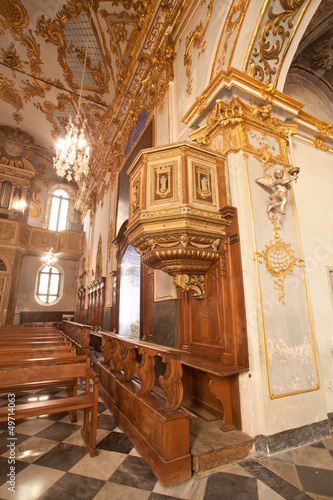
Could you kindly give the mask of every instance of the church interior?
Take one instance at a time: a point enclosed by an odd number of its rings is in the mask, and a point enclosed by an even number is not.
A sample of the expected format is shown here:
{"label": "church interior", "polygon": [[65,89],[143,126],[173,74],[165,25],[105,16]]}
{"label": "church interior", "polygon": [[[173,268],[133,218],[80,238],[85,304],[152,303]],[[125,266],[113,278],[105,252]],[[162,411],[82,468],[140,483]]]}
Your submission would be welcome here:
{"label": "church interior", "polygon": [[[333,105],[333,1],[325,0],[2,0],[0,4],[0,441],[0,498],[44,499],[73,498],[201,499],[333,499],[332,471],[333,439],[333,209],[332,205]],[[4,390],[18,375],[16,401],[23,404],[16,421],[16,498],[8,488],[7,420],[1,411],[10,406]],[[51,397],[50,414],[28,414],[24,405]],[[47,385],[51,366],[58,379]]]}

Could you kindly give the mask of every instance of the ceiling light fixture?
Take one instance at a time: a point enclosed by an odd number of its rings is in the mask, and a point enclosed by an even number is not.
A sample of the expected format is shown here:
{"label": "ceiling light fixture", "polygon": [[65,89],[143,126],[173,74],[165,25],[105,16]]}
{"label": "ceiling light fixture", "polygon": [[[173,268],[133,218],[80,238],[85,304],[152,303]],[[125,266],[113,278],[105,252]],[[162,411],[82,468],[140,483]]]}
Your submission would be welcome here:
{"label": "ceiling light fixture", "polygon": [[[85,138],[85,132],[87,125],[87,119],[85,118],[80,126],[81,121],[79,116],[80,112],[81,100],[84,78],[86,67],[89,36],[87,36],[83,68],[78,107],[75,119],[73,124],[71,116],[66,127],[67,133],[65,139],[60,139],[56,147],[56,155],[54,159],[54,167],[61,178],[65,176],[68,181],[74,180],[77,182],[81,179],[82,175],[87,175],[89,170],[90,148]],[[89,26],[91,26],[92,8],[92,0],[89,11]]]}
{"label": "ceiling light fixture", "polygon": [[43,267],[52,267],[53,265],[57,260],[57,259],[53,253],[53,249],[54,248],[50,247],[47,254],[42,257]]}

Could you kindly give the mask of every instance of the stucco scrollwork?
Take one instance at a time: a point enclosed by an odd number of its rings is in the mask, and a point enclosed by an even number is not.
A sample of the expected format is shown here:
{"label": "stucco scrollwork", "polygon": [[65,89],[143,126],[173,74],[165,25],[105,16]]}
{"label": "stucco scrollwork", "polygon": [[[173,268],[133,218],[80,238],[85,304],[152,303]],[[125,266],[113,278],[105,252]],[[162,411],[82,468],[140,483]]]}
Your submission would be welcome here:
{"label": "stucco scrollwork", "polygon": [[185,72],[188,79],[188,82],[186,92],[187,94],[191,95],[192,91],[192,74],[191,70],[192,64],[192,57],[190,54],[190,50],[192,46],[198,50],[199,50],[198,59],[205,50],[205,44],[204,37],[206,33],[209,23],[211,16],[214,3],[215,0],[210,0],[208,7],[207,17],[205,23],[201,20],[199,24],[192,30],[186,39],[184,58],[184,63],[186,70]]}
{"label": "stucco scrollwork", "polygon": [[284,53],[287,47],[287,43],[292,37],[293,31],[297,23],[298,16],[301,15],[305,0],[279,0],[279,2],[270,1],[258,30],[257,35],[249,57],[249,61],[246,61],[244,69],[249,75],[258,80],[267,84],[274,83],[279,73],[279,67],[283,61]]}

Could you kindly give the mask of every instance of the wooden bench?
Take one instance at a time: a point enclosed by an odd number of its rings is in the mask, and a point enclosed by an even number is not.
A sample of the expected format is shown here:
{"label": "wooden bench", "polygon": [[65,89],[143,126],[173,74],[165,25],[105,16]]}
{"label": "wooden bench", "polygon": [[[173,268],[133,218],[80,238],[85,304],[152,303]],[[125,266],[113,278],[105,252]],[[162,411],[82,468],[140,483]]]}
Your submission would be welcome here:
{"label": "wooden bench", "polygon": [[30,349],[26,347],[14,347],[2,348],[0,351],[0,361],[7,361],[21,359],[27,359],[56,357],[75,356],[76,354],[75,348],[68,346],[60,346],[56,347],[49,347],[45,348],[43,347],[36,349],[37,348]]}
{"label": "wooden bench", "polygon": [[[39,401],[23,404],[16,403],[14,407],[8,406],[0,408],[0,422],[9,421],[12,415],[12,421],[30,417],[67,411],[84,410],[84,423],[82,431],[82,435],[91,456],[97,455],[96,444],[97,419],[98,387],[99,378],[90,369],[90,360],[83,356],[72,358],[19,360],[0,363],[0,390],[12,394],[12,387],[20,389],[28,384],[57,383],[65,383],[69,380],[81,377],[85,378],[85,393],[81,395],[72,395],[68,397],[55,400]],[[90,380],[93,380],[93,391],[90,393]],[[91,410],[91,416],[89,425],[89,410]]]}
{"label": "wooden bench", "polygon": [[72,342],[73,347],[75,347],[79,355],[86,355],[90,356],[91,347],[90,344],[90,338],[91,326],[81,324],[68,321],[63,321],[61,325],[61,332],[68,340]]}
{"label": "wooden bench", "polygon": [[[2,387],[0,384],[0,394],[6,392],[10,392],[29,391],[37,389],[55,388],[65,387],[67,392],[68,396],[77,396],[77,378],[71,378],[73,379],[59,380],[53,380],[37,382],[27,382],[19,384],[14,384],[9,387]],[[50,358],[25,358],[20,357],[19,359],[15,359],[1,364],[9,367],[22,366],[32,366],[38,364],[46,364],[54,362],[54,357]],[[76,422],[77,420],[76,412],[74,409],[71,413],[71,422]],[[56,361],[67,362],[68,358],[60,357]],[[73,361],[74,353],[68,357]],[[2,357],[0,352],[0,361],[6,361]],[[30,353],[31,357],[34,354]]]}

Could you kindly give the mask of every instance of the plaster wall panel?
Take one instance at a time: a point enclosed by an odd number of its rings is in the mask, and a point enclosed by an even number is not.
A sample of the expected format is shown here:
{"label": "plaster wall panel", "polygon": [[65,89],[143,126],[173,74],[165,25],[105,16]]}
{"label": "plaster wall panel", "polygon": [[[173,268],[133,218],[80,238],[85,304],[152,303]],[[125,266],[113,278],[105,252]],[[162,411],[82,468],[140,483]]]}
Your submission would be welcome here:
{"label": "plaster wall panel", "polygon": [[77,262],[62,260],[57,260],[63,271],[64,282],[63,282],[61,299],[54,305],[44,306],[38,303],[35,298],[36,282],[37,273],[41,265],[41,260],[39,257],[27,256],[22,259],[20,278],[18,288],[16,306],[16,314],[22,311],[59,311],[63,310],[67,311],[71,310],[75,310],[75,292],[76,282],[75,277],[77,274]]}
{"label": "plaster wall panel", "polygon": [[301,234],[301,239],[306,266],[304,269],[308,286],[311,309],[316,337],[318,356],[322,387],[325,393],[328,414],[333,411],[333,392],[332,388],[333,372],[332,358],[333,342],[333,313],[331,289],[331,285],[328,279],[328,269],[333,266],[333,213],[332,190],[333,183],[332,160],[332,154],[314,148],[294,141],[294,147],[295,163],[301,167],[300,181],[294,189],[295,206]]}

